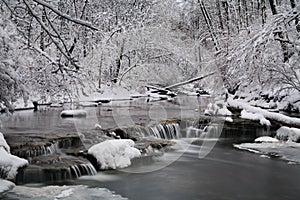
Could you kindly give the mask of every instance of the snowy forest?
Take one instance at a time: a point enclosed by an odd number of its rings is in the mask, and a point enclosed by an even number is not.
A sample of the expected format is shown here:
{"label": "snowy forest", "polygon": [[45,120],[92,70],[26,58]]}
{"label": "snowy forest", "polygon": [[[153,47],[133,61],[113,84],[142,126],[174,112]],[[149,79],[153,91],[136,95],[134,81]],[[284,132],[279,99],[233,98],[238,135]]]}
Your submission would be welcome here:
{"label": "snowy forest", "polygon": [[284,101],[281,108],[296,112],[300,98],[300,68],[299,64],[300,40],[300,26],[299,21],[300,5],[298,0],[217,0],[213,1],[191,0],[100,0],[51,0],[0,0],[0,49],[0,104],[2,108],[13,108],[13,103],[22,97],[25,101],[31,97],[48,98],[52,100],[67,99],[75,99],[79,96],[88,94],[94,91],[101,91],[103,85],[120,85],[130,90],[144,87],[147,84],[166,86],[217,71],[214,77],[195,85],[210,91],[216,89],[209,83],[220,78],[224,86],[222,92],[232,94],[236,98],[246,99],[250,102],[265,102],[272,107],[280,106],[276,102]]}

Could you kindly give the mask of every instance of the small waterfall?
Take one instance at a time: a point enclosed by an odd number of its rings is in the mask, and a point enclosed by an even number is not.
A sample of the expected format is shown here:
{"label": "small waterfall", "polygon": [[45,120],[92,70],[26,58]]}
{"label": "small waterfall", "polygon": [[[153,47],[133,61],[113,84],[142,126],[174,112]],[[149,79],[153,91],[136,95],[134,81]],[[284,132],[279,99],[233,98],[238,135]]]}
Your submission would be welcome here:
{"label": "small waterfall", "polygon": [[96,169],[94,167],[91,163],[83,163],[85,164],[74,165],[70,167],[70,173],[73,174],[73,177],[78,178],[84,175],[96,175],[97,173]]}
{"label": "small waterfall", "polygon": [[55,153],[57,148],[57,144],[56,144],[50,143],[52,144],[47,144],[32,146],[25,147],[14,149],[12,150],[12,154],[25,159],[28,159],[39,156],[46,155],[54,154]]}
{"label": "small waterfall", "polygon": [[181,138],[181,133],[179,124],[175,123],[171,124],[159,124],[155,126],[149,127],[137,127],[135,131],[139,136],[144,137],[155,137],[161,139],[176,139]]}

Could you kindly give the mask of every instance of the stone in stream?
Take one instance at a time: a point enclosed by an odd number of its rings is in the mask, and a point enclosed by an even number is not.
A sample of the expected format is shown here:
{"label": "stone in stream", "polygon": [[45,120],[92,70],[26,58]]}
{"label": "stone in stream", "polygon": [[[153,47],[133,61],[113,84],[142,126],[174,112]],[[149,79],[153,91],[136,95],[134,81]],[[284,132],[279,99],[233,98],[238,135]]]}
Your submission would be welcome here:
{"label": "stone in stream", "polygon": [[62,115],[60,116],[64,118],[73,117],[86,117],[87,115],[87,111],[83,110],[65,110],[63,111],[62,111],[60,115]]}

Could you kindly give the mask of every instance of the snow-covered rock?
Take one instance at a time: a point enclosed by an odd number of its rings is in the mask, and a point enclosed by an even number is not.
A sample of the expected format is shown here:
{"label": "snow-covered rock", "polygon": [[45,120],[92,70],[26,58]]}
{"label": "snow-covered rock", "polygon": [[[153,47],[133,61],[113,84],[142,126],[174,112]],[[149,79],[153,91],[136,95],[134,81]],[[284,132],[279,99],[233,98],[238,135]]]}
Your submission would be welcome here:
{"label": "snow-covered rock", "polygon": [[10,152],[10,148],[5,139],[4,138],[3,134],[0,132],[0,147],[3,147],[9,154]]}
{"label": "snow-covered rock", "polygon": [[65,110],[61,112],[61,117],[86,117],[87,115],[87,111],[83,110]]}
{"label": "snow-covered rock", "polygon": [[209,103],[206,110],[204,112],[205,115],[213,115],[228,116],[232,116],[232,115],[231,111],[228,110],[226,106],[227,105],[221,104],[219,105],[222,107],[220,107],[216,104]]}
{"label": "snow-covered rock", "polygon": [[96,158],[98,163],[99,164],[101,169],[110,169],[123,168],[127,167],[131,165],[131,159],[132,159],[136,157],[140,157],[141,155],[140,151],[138,149],[134,148],[134,141],[126,139],[122,139],[118,140],[108,140],[95,145],[91,147],[88,151],[88,153]]}
{"label": "snow-covered rock", "polygon": [[0,179],[0,198],[7,192],[11,190],[15,187],[15,184],[11,182],[6,180]]}
{"label": "snow-covered rock", "polygon": [[8,179],[12,179],[16,176],[18,168],[24,167],[28,165],[28,161],[26,160],[10,154],[10,149],[5,140],[2,133],[0,133],[0,170],[1,178]]}
{"label": "snow-covered rock", "polygon": [[244,109],[245,110],[242,110],[241,114],[241,118],[246,119],[253,120],[257,120],[259,121],[261,125],[265,125],[269,126],[271,125],[270,121],[265,118],[261,113],[256,113],[248,112]]}
{"label": "snow-covered rock", "polygon": [[279,140],[275,138],[267,136],[262,136],[264,137],[260,137],[256,139],[255,140],[256,143],[275,143],[279,142]]}
{"label": "snow-covered rock", "polygon": [[298,142],[300,141],[300,129],[294,128],[290,128],[288,127],[284,126],[280,128],[279,128],[276,133],[276,138],[283,141],[287,141]]}

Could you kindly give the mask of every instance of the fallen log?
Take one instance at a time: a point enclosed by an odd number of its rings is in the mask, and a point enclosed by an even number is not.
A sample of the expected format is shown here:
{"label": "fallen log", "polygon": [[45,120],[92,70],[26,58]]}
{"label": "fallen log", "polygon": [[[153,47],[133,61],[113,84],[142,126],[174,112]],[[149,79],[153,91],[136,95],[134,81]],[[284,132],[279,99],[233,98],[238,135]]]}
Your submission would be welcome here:
{"label": "fallen log", "polygon": [[263,115],[267,120],[286,126],[291,127],[300,128],[300,119],[298,118],[290,117],[282,114],[269,111],[265,110],[264,109],[252,106],[244,102],[239,101],[237,100],[229,99],[227,102],[227,106],[238,110],[246,110],[247,112],[256,113]]}
{"label": "fallen log", "polygon": [[202,76],[198,77],[182,82],[174,84],[173,85],[162,88],[154,86],[147,85],[145,86],[148,90],[151,89],[155,90],[156,91],[151,93],[156,93],[168,95],[168,94],[172,93],[171,89],[174,88],[191,83],[193,83],[193,82],[201,80],[210,76],[214,75],[217,72],[212,72],[212,73]]}

